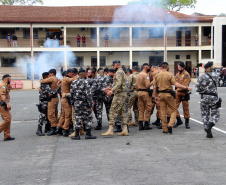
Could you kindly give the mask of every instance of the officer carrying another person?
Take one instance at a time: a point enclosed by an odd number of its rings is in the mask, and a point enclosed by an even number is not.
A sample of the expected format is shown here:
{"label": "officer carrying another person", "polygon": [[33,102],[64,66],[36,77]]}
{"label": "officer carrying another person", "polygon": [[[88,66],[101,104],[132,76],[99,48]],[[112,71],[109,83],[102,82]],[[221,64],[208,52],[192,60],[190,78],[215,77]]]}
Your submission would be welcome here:
{"label": "officer carrying another person", "polygon": [[[173,90],[172,84],[173,85],[177,87],[177,88],[186,89],[190,91],[193,90],[189,87],[187,87],[182,85],[177,82],[172,74],[173,73],[168,72],[169,67],[167,62],[163,62],[161,66],[162,72],[161,72],[155,77],[154,82],[154,91],[155,101],[160,103],[161,113],[162,125],[163,133],[168,133],[172,134],[172,128],[174,125],[176,118],[177,111],[175,99],[175,93]],[[167,124],[166,115],[167,113],[167,105],[171,111],[170,121],[168,127]],[[157,91],[157,87],[158,89],[158,94]]]}

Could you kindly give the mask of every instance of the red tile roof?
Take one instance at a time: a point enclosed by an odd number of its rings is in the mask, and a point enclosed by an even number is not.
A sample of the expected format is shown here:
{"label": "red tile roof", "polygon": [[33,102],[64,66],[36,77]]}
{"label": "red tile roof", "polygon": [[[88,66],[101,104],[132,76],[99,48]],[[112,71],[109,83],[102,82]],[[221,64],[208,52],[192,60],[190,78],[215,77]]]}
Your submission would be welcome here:
{"label": "red tile roof", "polygon": [[[150,6],[143,5],[135,6],[137,5],[117,6],[83,6],[61,7],[32,6],[18,6],[0,5],[0,23],[58,23],[109,23],[113,22],[118,23],[144,23],[159,22],[163,22],[167,20],[167,22],[212,22],[213,17],[197,17],[176,12],[154,7]],[[170,14],[167,13],[170,12]]]}

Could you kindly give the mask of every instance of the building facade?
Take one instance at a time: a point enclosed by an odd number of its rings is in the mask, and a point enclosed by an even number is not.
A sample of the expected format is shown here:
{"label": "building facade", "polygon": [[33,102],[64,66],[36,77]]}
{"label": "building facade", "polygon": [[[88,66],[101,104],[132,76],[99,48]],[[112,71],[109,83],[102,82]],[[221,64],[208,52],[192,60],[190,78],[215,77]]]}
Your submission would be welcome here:
{"label": "building facade", "polygon": [[[108,6],[74,7],[53,7],[31,6],[2,6],[0,8],[0,57],[1,61],[0,66],[0,76],[6,73],[11,74],[13,79],[20,79],[27,83],[26,87],[31,86],[36,87],[41,72],[47,71],[50,68],[65,69],[73,67],[110,67],[113,60],[119,60],[126,68],[130,68],[135,65],[139,66],[147,62],[152,65],[158,65],[164,61],[168,61],[172,73],[177,73],[177,64],[181,61],[185,62],[187,68],[191,70],[199,64],[213,61],[216,66],[226,65],[226,18],[222,17],[204,16],[192,16],[148,6]],[[14,33],[17,37],[17,43],[12,40]],[[82,41],[83,34],[86,38],[85,45]],[[80,45],[78,42],[77,35],[80,35]],[[59,40],[62,35],[63,39]]]}

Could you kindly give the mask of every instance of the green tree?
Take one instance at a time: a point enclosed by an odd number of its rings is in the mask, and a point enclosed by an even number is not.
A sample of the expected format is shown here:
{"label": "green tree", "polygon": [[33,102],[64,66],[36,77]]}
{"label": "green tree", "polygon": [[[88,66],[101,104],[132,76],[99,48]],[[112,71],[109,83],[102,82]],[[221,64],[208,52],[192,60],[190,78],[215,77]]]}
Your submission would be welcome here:
{"label": "green tree", "polygon": [[43,1],[41,0],[0,0],[0,4],[7,5],[30,5],[39,4],[43,4]]}
{"label": "green tree", "polygon": [[155,6],[170,10],[175,11],[180,11],[182,7],[183,8],[194,8],[196,3],[197,3],[197,0],[134,0],[130,2],[127,4],[132,5],[148,5]]}

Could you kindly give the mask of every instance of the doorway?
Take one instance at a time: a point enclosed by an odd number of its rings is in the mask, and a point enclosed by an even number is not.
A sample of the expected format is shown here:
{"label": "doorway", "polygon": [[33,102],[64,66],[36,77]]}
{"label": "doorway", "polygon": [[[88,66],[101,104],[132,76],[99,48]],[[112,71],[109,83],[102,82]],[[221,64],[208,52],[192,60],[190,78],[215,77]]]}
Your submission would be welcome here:
{"label": "doorway", "polygon": [[180,31],[176,31],[176,46],[181,46],[182,44],[182,32]]}
{"label": "doorway", "polygon": [[191,31],[185,31],[185,46],[191,46]]}

